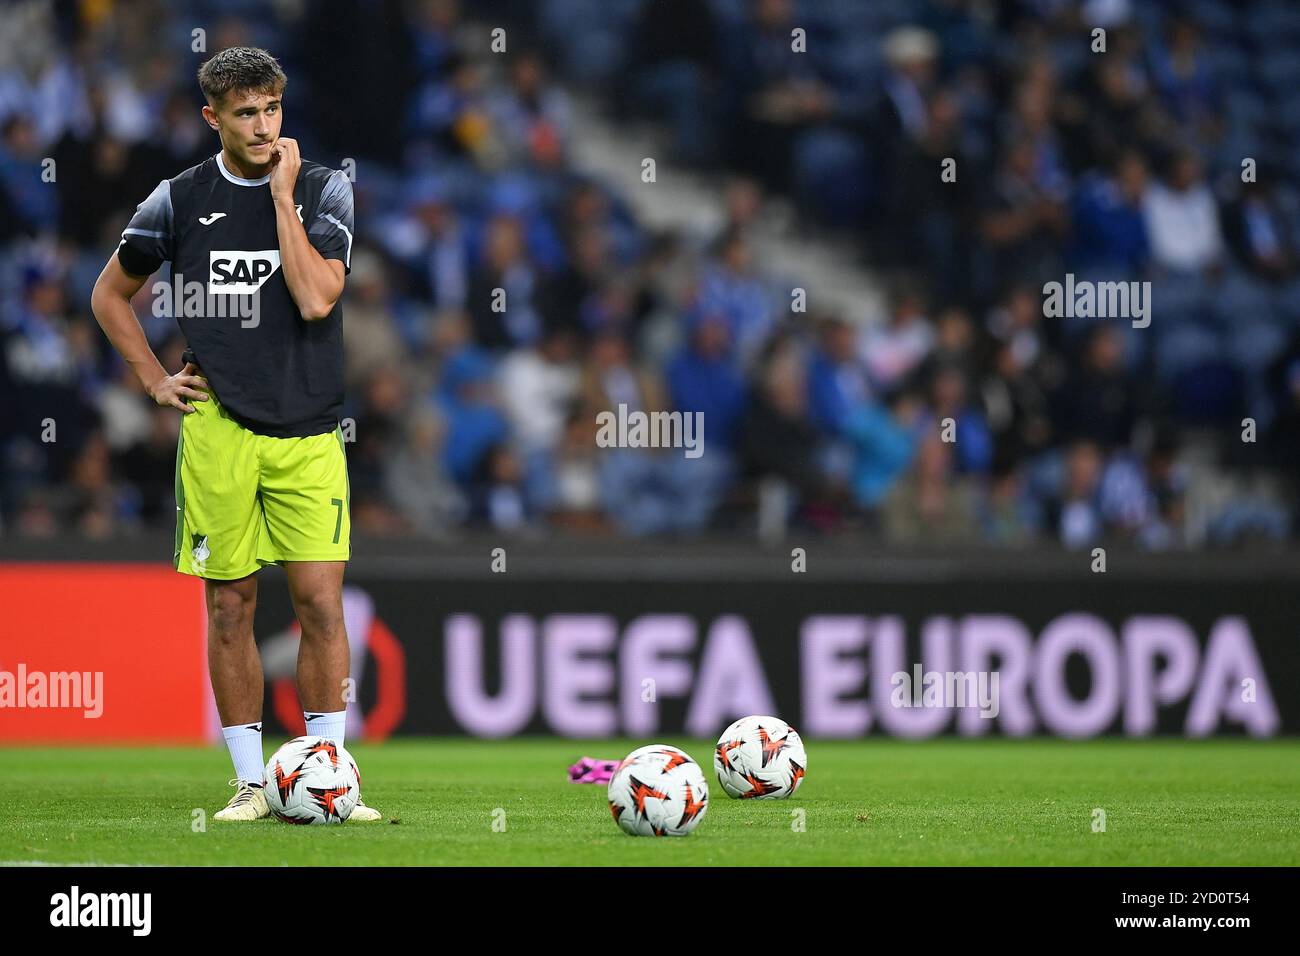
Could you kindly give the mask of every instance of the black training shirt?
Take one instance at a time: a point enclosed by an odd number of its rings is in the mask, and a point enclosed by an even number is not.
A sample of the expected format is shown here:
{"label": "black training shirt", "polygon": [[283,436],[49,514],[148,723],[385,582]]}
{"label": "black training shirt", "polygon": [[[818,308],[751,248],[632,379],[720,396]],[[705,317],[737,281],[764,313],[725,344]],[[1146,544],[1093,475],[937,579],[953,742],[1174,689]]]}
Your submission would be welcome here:
{"label": "black training shirt", "polygon": [[[228,171],[219,154],[157,186],[132,217],[117,253],[123,269],[131,275],[151,275],[166,260],[172,265],[171,305],[190,350],[218,399],[236,420],[254,432],[275,437],[304,437],[332,431],[337,425],[343,401],[342,308],[338,302],[326,319],[304,321],[289,292],[281,266],[275,211],[267,176],[250,181]],[[353,222],[352,184],[343,173],[303,159],[294,190],[294,202],[311,244],[324,258],[342,260],[349,272]]]}

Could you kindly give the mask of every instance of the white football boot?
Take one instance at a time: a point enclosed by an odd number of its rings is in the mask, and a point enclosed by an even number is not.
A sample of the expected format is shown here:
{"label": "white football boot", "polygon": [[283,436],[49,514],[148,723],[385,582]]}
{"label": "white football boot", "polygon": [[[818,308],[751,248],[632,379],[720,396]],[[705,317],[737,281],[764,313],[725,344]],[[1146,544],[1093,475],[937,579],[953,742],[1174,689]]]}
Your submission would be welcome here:
{"label": "white football boot", "polygon": [[[375,822],[382,819],[382,814],[374,808],[365,805],[358,792],[358,800],[348,820],[355,820],[359,822]],[[361,786],[361,777],[355,761],[351,761],[351,766],[356,777],[359,791]]]}
{"label": "white football boot", "polygon": [[258,786],[232,778],[227,785],[236,787],[236,791],[225,808],[215,813],[213,819],[219,821],[252,821],[269,816],[269,809],[262,786]]}

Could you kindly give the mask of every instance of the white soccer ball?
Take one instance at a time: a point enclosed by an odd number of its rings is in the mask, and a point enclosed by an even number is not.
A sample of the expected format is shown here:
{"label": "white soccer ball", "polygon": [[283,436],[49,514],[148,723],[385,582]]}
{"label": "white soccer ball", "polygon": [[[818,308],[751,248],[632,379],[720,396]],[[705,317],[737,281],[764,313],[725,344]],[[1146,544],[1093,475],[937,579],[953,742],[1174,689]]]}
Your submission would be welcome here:
{"label": "white soccer ball", "polygon": [[317,824],[342,823],[350,816],[360,796],[360,777],[354,760],[344,748],[325,738],[313,736],[303,736],[290,741],[277,750],[266,766],[264,791],[271,813],[282,822],[297,824]]}
{"label": "white soccer ball", "polygon": [[797,732],[781,719],[768,716],[750,716],[739,719],[729,726],[719,738],[714,756],[714,767],[723,790],[732,798],[786,799],[797,790],[806,774],[807,756],[803,743]]}
{"label": "white soccer ball", "polygon": [[627,834],[647,836],[684,836],[698,825],[707,810],[708,786],[701,767],[686,752],[668,745],[654,744],[634,750],[619,765],[608,784],[608,803],[615,821]]}

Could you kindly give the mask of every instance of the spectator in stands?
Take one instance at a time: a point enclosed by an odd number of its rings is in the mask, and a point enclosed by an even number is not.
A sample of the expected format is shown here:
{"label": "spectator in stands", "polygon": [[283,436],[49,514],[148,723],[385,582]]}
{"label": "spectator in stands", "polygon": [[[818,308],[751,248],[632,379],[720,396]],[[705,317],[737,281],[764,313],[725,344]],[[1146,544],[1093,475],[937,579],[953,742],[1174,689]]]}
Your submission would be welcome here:
{"label": "spectator in stands", "polygon": [[391,292],[384,260],[373,251],[359,245],[353,254],[348,286],[351,293],[347,320],[343,325],[345,372],[345,381],[349,391],[361,385],[380,367],[399,360],[403,352],[403,344],[392,316]]}
{"label": "spectator in stands", "polygon": [[882,81],[884,96],[883,105],[885,122],[882,132],[888,136],[900,136],[914,144],[921,144],[928,136],[931,116],[927,103],[934,81],[939,45],[932,33],[921,28],[904,25],[890,32],[883,41],[883,54],[886,67]]}
{"label": "spectator in stands", "polygon": [[890,392],[904,384],[929,356],[934,346],[934,332],[925,312],[926,305],[922,293],[913,280],[899,280],[891,296],[891,310],[887,322],[874,324],[863,331],[860,342],[862,360],[875,387],[883,392]]}
{"label": "spectator in stands", "polygon": [[1080,183],[1074,199],[1072,219],[1074,228],[1071,262],[1073,268],[1082,273],[1105,276],[1112,281],[1136,277],[1142,273],[1149,255],[1149,246],[1143,212],[1143,199],[1148,187],[1147,163],[1138,150],[1128,149],[1120,154],[1109,175],[1091,174]]}
{"label": "spectator in stands", "polygon": [[1046,450],[1053,437],[1048,397],[1037,376],[1033,374],[1031,360],[1011,342],[1002,342],[996,348],[993,371],[983,380],[980,397],[991,439],[993,462],[1021,462]]}
{"label": "spectator in stands", "polygon": [[1055,71],[1047,58],[1035,57],[1025,69],[1023,78],[1015,89],[1012,103],[1013,109],[1006,122],[1004,141],[1022,143],[1032,154],[1026,175],[1031,185],[1041,195],[1063,203],[1070,189],[1070,176],[1066,167],[1062,144],[1055,126],[1057,88]]}
{"label": "spectator in stands", "polygon": [[980,510],[980,527],[987,540],[1003,545],[1021,546],[1033,543],[1040,533],[1040,510],[1029,493],[1023,468],[1013,459],[994,457],[988,492]]}
{"label": "spectator in stands", "polygon": [[393,533],[402,527],[401,518],[389,499],[386,485],[387,469],[400,442],[403,431],[403,414],[408,402],[409,390],[401,369],[391,364],[373,370],[364,387],[363,398],[354,419],[348,458],[351,520],[357,529],[374,533]]}
{"label": "spectator in stands", "polygon": [[610,524],[606,517],[601,496],[601,468],[606,459],[605,452],[596,445],[596,409],[580,403],[571,409],[561,440],[552,448],[540,449],[526,460],[527,496],[547,522],[559,528],[599,532],[609,530]]}
{"label": "spectator in stands", "polygon": [[936,282],[940,301],[967,294],[969,259],[966,237],[976,205],[977,185],[988,177],[962,126],[962,106],[959,90],[939,89],[928,99],[928,119],[920,139],[899,138],[890,146],[873,144],[881,163],[891,162],[879,202],[892,228],[871,245],[876,256],[895,268],[908,268],[924,262]]}
{"label": "spectator in stands", "polygon": [[1082,548],[1097,543],[1103,536],[1104,524],[1100,509],[1099,492],[1103,460],[1097,445],[1084,439],[1071,445],[1065,456],[1063,477],[1059,494],[1049,505],[1049,514],[1057,538],[1067,548]]}
{"label": "spectator in stands", "polygon": [[10,241],[20,236],[35,236],[53,231],[58,223],[59,191],[47,188],[42,176],[46,172],[35,126],[25,114],[13,114],[0,125],[0,210],[5,214],[0,221],[0,241]]}
{"label": "spectator in stands", "polygon": [[808,361],[809,417],[818,430],[831,435],[844,435],[852,415],[864,404],[872,401],[874,391],[865,367],[856,349],[856,329],[843,319],[831,318],[821,322],[818,344]]}
{"label": "spectator in stands", "polygon": [[790,162],[797,136],[809,126],[831,119],[836,109],[836,92],[824,73],[826,60],[797,51],[792,44],[792,29],[799,27],[791,0],[749,0],[750,15],[745,22],[726,31],[729,44],[726,59],[730,143],[727,156],[734,166],[754,172],[763,180],[784,188],[790,183]]}
{"label": "spectator in stands", "polygon": [[1184,15],[1170,20],[1164,41],[1157,37],[1151,45],[1150,61],[1153,83],[1174,118],[1199,137],[1208,140],[1217,138],[1220,125],[1220,98],[1211,67],[1204,57],[1200,33],[1194,21]]}
{"label": "spectator in stands", "polygon": [[522,222],[513,216],[499,215],[488,224],[485,246],[485,261],[471,279],[466,304],[473,323],[475,342],[484,349],[503,350],[516,346],[527,346],[538,342],[542,332],[541,318],[533,302],[539,279],[538,273],[525,252]]}
{"label": "spectator in stands", "polygon": [[805,371],[802,358],[791,342],[778,344],[767,360],[762,373],[761,388],[751,404],[741,425],[737,453],[744,474],[756,479],[775,477],[785,482],[793,493],[793,500],[804,506],[829,503],[842,497],[819,466],[819,436],[809,420]]}
{"label": "spectator in stands", "polygon": [[1290,280],[1296,276],[1300,262],[1297,257],[1296,238],[1300,233],[1300,227],[1281,201],[1275,187],[1282,174],[1270,165],[1256,169],[1257,181],[1242,184],[1238,195],[1225,211],[1224,226],[1226,240],[1237,259],[1256,276],[1274,282]]}
{"label": "spectator in stands", "polygon": [[959,365],[945,364],[935,368],[930,387],[930,411],[940,430],[947,430],[951,422],[950,441],[953,445],[952,468],[959,474],[985,474],[991,466],[993,454],[993,440],[982,410],[970,399],[966,373]]}
{"label": "spectator in stands", "polygon": [[568,262],[562,270],[544,280],[538,296],[541,314],[548,328],[567,328],[577,335],[594,331],[604,318],[598,306],[599,293],[614,279],[614,264],[612,260],[608,232],[601,225],[593,223],[581,226],[570,239]]}
{"label": "spectator in stands", "polygon": [[986,328],[991,337],[1014,350],[1017,361],[1026,368],[1059,364],[1059,357],[1053,354],[1053,346],[1064,333],[1059,329],[1047,326],[1044,321],[1043,308],[1043,294],[1040,287],[1026,283],[1014,283],[1004,292],[1001,299],[989,312],[986,318]]}
{"label": "spectator in stands", "polygon": [[465,519],[467,506],[463,495],[449,477],[444,466],[446,426],[442,416],[432,403],[420,403],[407,418],[404,438],[393,451],[391,460],[386,464],[384,492],[406,525],[421,534],[442,536]]}
{"label": "spectator in stands", "polygon": [[[447,183],[433,177],[419,177],[407,189],[403,207],[398,214],[390,217],[376,237],[404,268],[407,286],[413,294],[441,308],[464,306],[467,297],[469,278],[469,250],[464,228],[453,204]],[[404,330],[409,345],[424,344],[409,334],[412,330]]]}
{"label": "spectator in stands", "polygon": [[890,494],[883,508],[886,533],[892,542],[911,544],[939,540],[958,542],[971,540],[979,530],[977,491],[970,478],[954,477],[954,445],[943,440],[935,430],[927,434],[918,445],[915,470],[899,483]]}
{"label": "spectator in stands", "polygon": [[486,527],[494,531],[517,532],[530,530],[536,517],[536,508],[528,496],[523,465],[517,453],[504,443],[490,448],[481,460],[480,466],[470,485],[470,523]]}
{"label": "spectator in stands", "polygon": [[580,399],[584,407],[590,409],[616,411],[619,405],[626,405],[630,411],[656,412],[666,410],[667,397],[658,375],[651,369],[633,365],[628,341],[616,332],[606,332],[597,336],[591,344],[585,365],[581,374]]}
{"label": "spectator in stands", "polygon": [[1010,281],[1021,278],[1044,281],[1061,273],[1059,248],[1068,230],[1068,210],[1057,184],[1049,179],[1046,187],[1036,168],[1036,145],[1032,139],[1022,136],[1008,142],[1004,147],[981,220],[980,237],[988,245],[989,273],[983,287],[1003,287]]}
{"label": "spectator in stands", "polygon": [[857,407],[846,423],[845,431],[852,443],[854,457],[851,482],[854,499],[861,508],[871,511],[877,509],[913,461],[921,438],[930,423],[920,397],[911,391],[900,389],[891,395],[882,403],[867,402]]}
{"label": "spectator in stands", "polygon": [[666,371],[669,392],[673,408],[684,413],[703,412],[709,441],[716,446],[730,448],[747,402],[747,388],[743,377],[731,358],[730,329],[726,322],[719,318],[705,316],[698,319],[689,333],[689,341],[669,363]]}
{"label": "spectator in stands", "polygon": [[630,94],[643,109],[666,118],[672,132],[673,158],[681,162],[708,164],[717,160],[718,125],[715,114],[718,100],[717,79],[721,48],[720,29],[710,5],[690,0],[661,0],[641,5],[639,22],[631,33]]}
{"label": "spectator in stands", "polygon": [[498,391],[515,446],[525,457],[530,453],[557,444],[561,438],[569,410],[579,394],[581,372],[577,359],[575,338],[573,332],[563,327],[548,331],[537,348],[516,348],[503,358],[498,368]]}
{"label": "spectator in stands", "polygon": [[[135,492],[133,508],[142,523],[150,526],[165,525],[174,519],[174,465],[181,420],[168,409],[156,407],[147,410],[145,435],[116,450],[111,471]],[[123,365],[123,385],[131,389],[131,398],[138,400],[138,384],[132,372]],[[105,439],[109,439],[109,430],[122,420],[117,413],[105,411],[102,418],[106,428]]]}
{"label": "spectator in stands", "polygon": [[1128,444],[1138,415],[1139,404],[1134,383],[1128,377],[1123,366],[1123,342],[1118,328],[1111,322],[1094,326],[1087,336],[1083,348],[1083,365],[1069,377],[1056,396],[1055,429],[1064,440],[1088,440],[1107,450]]}
{"label": "spectator in stands", "polygon": [[509,66],[510,83],[508,88],[489,98],[489,110],[506,152],[506,161],[515,164],[530,164],[543,171],[555,170],[563,165],[571,123],[568,99],[562,90],[550,82],[544,61],[539,51],[528,49],[515,55]]}
{"label": "spectator in stands", "polygon": [[1164,177],[1149,187],[1143,201],[1144,213],[1154,264],[1175,274],[1200,275],[1217,270],[1222,263],[1224,248],[1216,199],[1204,179],[1200,161],[1193,151],[1181,148],[1170,157]]}
{"label": "spectator in stands", "polygon": [[968,312],[959,306],[948,306],[940,312],[935,322],[935,340],[934,347],[927,361],[933,366],[958,368],[968,378],[975,375],[983,359],[983,342],[977,339],[977,331]]}
{"label": "spectator in stands", "polygon": [[500,407],[501,403],[496,386],[493,363],[488,353],[465,342],[459,349],[446,355],[441,367],[437,395],[440,410],[448,424],[444,461],[449,474],[464,488],[492,473],[483,463],[491,450],[505,443],[509,436],[509,424]]}
{"label": "spectator in stands", "polygon": [[430,79],[417,90],[412,102],[408,123],[409,133],[429,143],[438,155],[471,163],[481,169],[492,170],[501,168],[508,160],[507,148],[492,117],[486,93],[482,66],[478,61],[454,51],[447,57],[441,75]]}
{"label": "spectator in stands", "polygon": [[1096,170],[1110,168],[1126,149],[1143,148],[1166,131],[1168,124],[1151,104],[1150,87],[1146,70],[1122,33],[1117,38],[1120,42],[1103,56],[1092,57],[1086,74],[1076,94],[1069,98],[1072,109],[1065,118],[1065,144],[1072,157],[1075,168]]}
{"label": "spectator in stands", "polygon": [[723,236],[716,245],[715,260],[707,266],[701,279],[696,307],[701,313],[721,318],[728,326],[736,360],[742,368],[750,368],[775,331],[777,322],[771,294],[758,274],[751,247],[741,231],[733,230]]}
{"label": "spectator in stands", "polygon": [[1185,470],[1179,466],[1177,459],[1179,446],[1175,437],[1165,429],[1155,435],[1150,451],[1144,459],[1126,452],[1113,456],[1104,469],[1099,490],[1100,509],[1110,534],[1142,543],[1148,550],[1165,550],[1178,542],[1183,523],[1186,486]]}

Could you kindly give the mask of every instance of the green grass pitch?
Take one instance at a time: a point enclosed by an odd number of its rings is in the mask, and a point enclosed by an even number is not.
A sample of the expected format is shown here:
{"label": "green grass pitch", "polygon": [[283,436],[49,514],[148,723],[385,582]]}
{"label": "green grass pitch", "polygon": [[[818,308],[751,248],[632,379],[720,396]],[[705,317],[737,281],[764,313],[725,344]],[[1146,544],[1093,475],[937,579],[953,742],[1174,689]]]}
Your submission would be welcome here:
{"label": "green grass pitch", "polygon": [[[606,807],[604,786],[568,784],[564,768],[580,755],[619,758],[644,741],[569,741],[541,738],[491,742],[456,739],[408,739],[351,748],[362,769],[367,802],[385,812],[385,823],[297,828],[269,820],[248,824],[215,824],[210,817],[229,797],[227,756],[220,748],[122,749],[0,748],[7,800],[0,822],[0,862],[183,865],[1164,865],[1294,865],[1300,862],[1300,740],[1134,741],[971,740],[809,742],[809,776],[794,799],[781,801],[728,800],[711,772],[711,743],[667,738],[700,760],[711,783],[709,810],[697,830],[682,839],[632,838],[618,830]],[[206,832],[193,831],[196,808],[206,811]],[[493,832],[494,810],[504,810],[505,832]],[[1105,812],[1105,832],[1094,832],[1095,808]]]}

